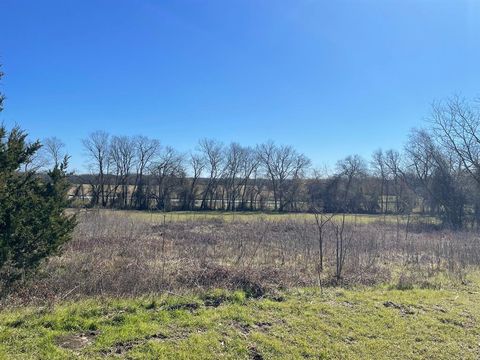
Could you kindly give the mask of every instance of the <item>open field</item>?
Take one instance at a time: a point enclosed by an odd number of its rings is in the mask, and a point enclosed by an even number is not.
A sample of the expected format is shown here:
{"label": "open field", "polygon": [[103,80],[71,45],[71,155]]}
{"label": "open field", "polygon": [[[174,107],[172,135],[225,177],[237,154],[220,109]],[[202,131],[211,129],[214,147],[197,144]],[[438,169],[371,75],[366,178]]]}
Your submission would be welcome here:
{"label": "open field", "polygon": [[[312,215],[304,214],[208,213],[152,213],[95,210],[79,213],[73,240],[66,245],[63,254],[44,263],[35,277],[14,289],[3,301],[0,313],[0,358],[11,359],[120,358],[137,359],[205,359],[220,358],[241,359],[314,358],[343,359],[478,359],[480,355],[480,307],[478,300],[480,293],[480,246],[477,232],[439,230],[423,222],[387,220],[362,216],[349,216],[341,228],[341,216],[337,216],[323,228],[323,269],[319,268],[319,230]],[[339,228],[343,233],[345,256],[341,276],[336,276]]]}
{"label": "open field", "polygon": [[259,298],[248,298],[245,292],[212,291],[195,296],[170,295],[141,297],[129,300],[93,299],[62,303],[52,307],[23,307],[3,310],[0,314],[0,357],[6,359],[85,359],[95,358],[166,359],[398,359],[478,359],[480,355],[480,306],[478,300],[480,293],[480,278],[478,273],[471,273],[464,285],[439,290],[425,289],[396,290],[385,286],[353,289],[328,288],[323,291],[311,288],[297,289]]}
{"label": "open field", "polygon": [[90,359],[179,360],[480,360],[480,70],[480,45],[480,0],[367,1],[228,1],[222,0],[194,1],[70,1],[0,0],[0,201],[0,360],[85,360]]}
{"label": "open field", "polygon": [[[383,222],[383,218],[374,218],[351,215],[342,227],[342,216],[335,216],[322,230],[322,254],[319,245],[319,229],[311,214],[246,214],[210,213],[198,214],[180,213],[151,213],[94,210],[79,213],[73,240],[67,244],[61,256],[52,258],[42,266],[34,279],[14,292],[14,302],[53,301],[101,295],[122,296],[134,296],[167,291],[201,291],[215,287],[267,292],[271,289],[309,286],[394,284],[399,282],[430,286],[440,273],[461,282],[465,274],[480,263],[480,250],[477,233],[466,231],[432,230],[431,226],[413,221]],[[340,247],[343,252],[341,273],[337,273],[339,242],[339,229],[343,237]]]}
{"label": "open field", "polygon": [[[322,255],[319,246],[319,229],[312,216],[307,214],[277,215],[243,214],[235,218],[229,214],[207,213],[203,215],[177,213],[171,214],[151,213],[111,211],[91,211],[79,213],[79,222],[72,241],[67,244],[62,255],[52,258],[41,267],[34,280],[15,290],[13,297],[16,302],[53,301],[101,295],[120,296],[134,296],[167,291],[200,291],[217,287],[237,290],[267,292],[271,289],[314,286],[396,283],[430,286],[440,273],[460,282],[465,274],[480,263],[480,252],[477,233],[469,232],[435,231],[423,223],[403,222],[364,221],[369,217],[349,217],[342,228],[342,216],[337,216],[322,229]],[[339,262],[339,246],[344,255]]]}
{"label": "open field", "polygon": [[[190,222],[216,220],[228,222],[231,221],[252,221],[256,220],[273,221],[283,221],[287,220],[306,221],[315,221],[314,214],[308,213],[247,212],[247,211],[236,212],[226,211],[173,211],[169,212],[153,211],[117,210],[100,210],[90,209],[89,212],[100,212],[103,214],[110,214],[113,216],[125,217],[135,220],[145,221],[157,224],[176,222]],[[395,224],[398,222],[405,224],[408,220],[412,223],[433,224],[439,224],[438,219],[432,216],[413,214],[409,216],[405,215],[389,215],[355,214],[346,214],[346,220],[350,223],[368,224],[373,223],[386,223]],[[340,213],[337,217],[341,216]]]}

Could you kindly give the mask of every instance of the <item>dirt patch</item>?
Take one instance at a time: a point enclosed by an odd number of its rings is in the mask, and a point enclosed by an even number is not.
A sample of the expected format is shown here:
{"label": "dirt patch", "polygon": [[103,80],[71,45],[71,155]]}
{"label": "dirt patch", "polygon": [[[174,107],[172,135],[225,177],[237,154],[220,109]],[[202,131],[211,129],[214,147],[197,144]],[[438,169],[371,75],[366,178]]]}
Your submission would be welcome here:
{"label": "dirt patch", "polygon": [[350,345],[354,344],[356,343],[356,339],[350,336],[349,336],[344,339],[345,343],[349,344]]}
{"label": "dirt patch", "polygon": [[393,308],[394,308],[400,311],[400,314],[403,316],[407,315],[411,315],[415,314],[415,311],[409,307],[404,305],[395,303],[391,301],[387,301],[382,304],[386,307]]}
{"label": "dirt patch", "polygon": [[463,318],[463,320],[450,318],[440,318],[439,321],[445,324],[449,324],[463,328],[472,328],[476,327],[476,320],[474,316],[469,313],[464,311],[460,314]]}
{"label": "dirt patch", "polygon": [[222,295],[214,296],[216,295],[208,295],[204,297],[204,305],[208,307],[217,307],[219,306],[227,300],[226,296]]}
{"label": "dirt patch", "polygon": [[256,347],[253,346],[249,348],[249,358],[252,360],[263,360],[263,356],[261,354],[256,348]]}
{"label": "dirt patch", "polygon": [[77,351],[82,349],[92,343],[94,339],[99,333],[98,331],[89,331],[89,332],[77,334],[71,334],[63,335],[56,337],[55,341],[56,345],[66,349]]}
{"label": "dirt patch", "polygon": [[340,305],[350,308],[352,308],[356,305],[354,303],[347,301],[342,301],[344,302],[340,302]]}
{"label": "dirt patch", "polygon": [[150,335],[140,339],[129,341],[119,342],[114,345],[114,347],[106,351],[102,351],[104,355],[115,354],[119,355],[124,354],[133,348],[134,347],[143,344],[149,340],[163,340],[167,339],[167,336],[163,334],[159,333],[160,334],[156,334]]}
{"label": "dirt patch", "polygon": [[445,324],[449,324],[463,328],[465,327],[464,323],[455,319],[451,319],[443,318],[439,321]]}
{"label": "dirt patch", "polygon": [[270,322],[258,322],[252,325],[245,323],[240,323],[236,322],[231,325],[234,327],[241,333],[245,335],[249,334],[250,332],[255,330],[262,331],[267,331],[274,325]]}
{"label": "dirt patch", "polygon": [[193,311],[198,309],[200,305],[197,303],[181,303],[179,304],[174,304],[167,307],[167,310],[188,310]]}
{"label": "dirt patch", "polygon": [[433,308],[433,310],[443,313],[447,313],[447,310],[442,307],[439,305],[434,305]]}
{"label": "dirt patch", "polygon": [[266,330],[270,328],[273,324],[270,322],[258,322],[253,326],[255,327],[262,330]]}

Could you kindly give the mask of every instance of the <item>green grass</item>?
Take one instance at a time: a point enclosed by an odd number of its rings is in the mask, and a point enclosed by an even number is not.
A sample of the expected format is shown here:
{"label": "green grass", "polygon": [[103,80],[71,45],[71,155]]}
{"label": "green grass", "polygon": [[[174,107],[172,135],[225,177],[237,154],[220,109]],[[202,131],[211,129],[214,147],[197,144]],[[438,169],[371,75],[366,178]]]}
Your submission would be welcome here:
{"label": "green grass", "polygon": [[[220,211],[207,211],[203,212],[195,211],[174,211],[170,212],[150,211],[122,210],[103,210],[97,210],[106,215],[124,217],[130,218],[134,220],[145,221],[158,224],[165,222],[198,221],[210,220],[231,221],[253,221],[257,220],[272,221],[296,220],[305,221],[315,221],[314,215],[310,213],[285,213],[263,212],[242,212]],[[351,223],[366,224],[385,221],[390,224],[394,224],[398,221],[404,225],[407,220],[407,216],[386,215],[354,214],[346,214],[346,221]],[[410,215],[410,222],[438,223],[438,220],[433,217],[416,215]],[[340,220],[342,215],[338,214],[335,218]]]}
{"label": "green grass", "polygon": [[[318,289],[304,288],[287,291],[273,298],[247,299],[242,292],[228,292],[220,290],[196,296],[167,295],[132,299],[90,299],[59,304],[53,307],[17,307],[3,309],[0,313],[0,359],[84,359],[97,358],[164,359],[324,359],[478,359],[480,355],[480,276],[473,272],[468,278],[468,284],[454,288],[397,290],[387,286],[355,289],[328,288],[321,293]],[[79,334],[86,334],[82,346],[77,346]]]}

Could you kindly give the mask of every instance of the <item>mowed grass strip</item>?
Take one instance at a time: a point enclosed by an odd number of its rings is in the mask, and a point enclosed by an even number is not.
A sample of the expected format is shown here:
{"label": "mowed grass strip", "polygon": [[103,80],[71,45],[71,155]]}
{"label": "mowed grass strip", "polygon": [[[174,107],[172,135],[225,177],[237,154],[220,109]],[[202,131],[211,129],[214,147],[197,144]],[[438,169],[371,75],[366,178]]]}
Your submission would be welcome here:
{"label": "mowed grass strip", "polygon": [[455,289],[432,290],[428,289],[395,290],[387,287],[352,289],[330,288],[322,291],[310,288],[295,289],[272,297],[250,299],[242,292],[213,291],[202,295],[188,296],[160,296],[131,299],[90,299],[64,303],[51,307],[18,307],[5,309],[0,312],[0,359],[85,359],[108,358],[149,359],[301,359],[310,358],[343,359],[478,359],[480,355],[480,304],[480,276],[471,273],[468,284]]}

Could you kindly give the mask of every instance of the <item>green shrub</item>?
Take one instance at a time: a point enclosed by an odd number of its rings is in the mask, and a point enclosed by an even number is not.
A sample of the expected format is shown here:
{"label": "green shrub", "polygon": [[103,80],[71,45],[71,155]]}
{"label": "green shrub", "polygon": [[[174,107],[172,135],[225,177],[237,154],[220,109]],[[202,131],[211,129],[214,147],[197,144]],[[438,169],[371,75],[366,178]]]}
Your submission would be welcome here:
{"label": "green shrub", "polygon": [[[46,174],[39,174],[34,170],[29,170],[28,165],[41,145],[38,141],[33,143],[27,143],[27,134],[17,127],[8,132],[4,126],[0,124],[0,291],[4,292],[9,289],[13,282],[31,273],[38,267],[42,260],[58,252],[62,245],[70,239],[72,231],[76,223],[75,217],[66,215],[65,210],[68,204],[67,193],[69,186],[66,179],[67,157]],[[3,98],[0,93],[0,109],[1,111]]]}

